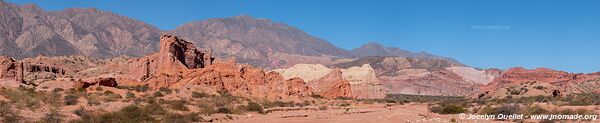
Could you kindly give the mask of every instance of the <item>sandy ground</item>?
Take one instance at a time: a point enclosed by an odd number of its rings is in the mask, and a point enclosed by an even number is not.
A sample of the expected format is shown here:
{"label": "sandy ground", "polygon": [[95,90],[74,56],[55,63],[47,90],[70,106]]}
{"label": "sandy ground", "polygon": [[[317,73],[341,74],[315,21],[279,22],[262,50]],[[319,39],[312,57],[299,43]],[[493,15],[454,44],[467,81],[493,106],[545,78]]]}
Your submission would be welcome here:
{"label": "sandy ground", "polygon": [[475,122],[493,122],[495,121],[477,120],[462,120],[456,115],[441,115],[433,113],[428,113],[427,104],[407,104],[398,106],[384,107],[355,108],[348,111],[344,109],[313,110],[277,112],[270,113],[266,115],[253,114],[234,120],[228,122],[251,123],[420,123],[448,123],[453,118],[460,122],[466,123]]}

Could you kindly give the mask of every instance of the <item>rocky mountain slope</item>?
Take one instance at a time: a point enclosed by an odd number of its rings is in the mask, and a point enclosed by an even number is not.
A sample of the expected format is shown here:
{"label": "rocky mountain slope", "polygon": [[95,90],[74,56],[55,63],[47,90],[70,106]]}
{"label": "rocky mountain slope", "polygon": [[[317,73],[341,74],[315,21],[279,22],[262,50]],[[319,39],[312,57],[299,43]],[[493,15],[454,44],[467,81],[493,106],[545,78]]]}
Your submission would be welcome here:
{"label": "rocky mountain slope", "polygon": [[33,4],[20,6],[2,1],[0,1],[0,6],[2,13],[3,25],[0,31],[4,32],[0,43],[0,54],[13,57],[20,58],[34,57],[39,55],[50,56],[83,55],[98,58],[105,58],[114,57],[122,55],[135,56],[142,56],[157,50],[159,30],[149,25],[139,21],[104,11],[93,9],[70,9],[62,11],[52,12],[48,12]]}
{"label": "rocky mountain slope", "polygon": [[48,12],[34,5],[17,5],[6,2],[0,0],[1,22],[0,55],[13,57],[19,59],[39,56],[37,55],[52,56],[81,55],[96,58],[114,58],[122,55],[138,57],[147,55],[158,50],[159,34],[164,33],[176,34],[193,42],[201,48],[214,49],[215,56],[224,57],[235,57],[238,62],[250,64],[270,69],[277,68],[287,68],[299,63],[312,64],[338,64],[343,57],[356,58],[367,56],[398,56],[448,59],[425,53],[412,53],[396,48],[384,47],[376,43],[367,44],[360,48],[349,51],[339,48],[326,41],[313,36],[294,27],[266,19],[261,19],[248,16],[238,16],[226,18],[218,18],[184,24],[173,30],[160,30],[155,27],[140,21],[106,11],[99,10],[94,8],[77,8]]}
{"label": "rocky mountain slope", "polygon": [[331,67],[340,68],[346,68],[363,64],[368,64],[374,69],[377,78],[383,83],[386,93],[399,94],[432,95],[460,96],[478,92],[478,86],[485,85],[498,75],[492,72],[488,72],[467,67],[459,63],[449,60],[430,58],[414,58],[404,57],[382,56],[375,56],[373,57],[365,57],[353,61],[331,65]]}
{"label": "rocky mountain slope", "polygon": [[343,56],[353,58],[359,58],[373,56],[388,56],[409,57],[422,58],[437,59],[441,59],[450,61],[458,63],[457,61],[451,58],[438,56],[430,54],[426,52],[418,52],[414,53],[409,51],[394,47],[385,47],[385,46],[375,42],[370,42],[366,44],[365,44],[358,48],[353,49],[348,52]]}
{"label": "rocky mountain slope", "polygon": [[331,44],[321,39],[312,36],[300,30],[282,23],[276,23],[266,19],[259,19],[248,16],[236,16],[236,17],[217,19],[211,19],[204,21],[188,23],[178,27],[174,31],[174,33],[183,37],[191,40],[205,48],[215,49],[216,53],[225,56],[235,56],[240,61],[251,63],[262,66],[270,66],[263,63],[280,62],[270,60],[273,54],[277,53],[294,54],[308,56],[338,56],[346,52],[345,50],[338,48]]}

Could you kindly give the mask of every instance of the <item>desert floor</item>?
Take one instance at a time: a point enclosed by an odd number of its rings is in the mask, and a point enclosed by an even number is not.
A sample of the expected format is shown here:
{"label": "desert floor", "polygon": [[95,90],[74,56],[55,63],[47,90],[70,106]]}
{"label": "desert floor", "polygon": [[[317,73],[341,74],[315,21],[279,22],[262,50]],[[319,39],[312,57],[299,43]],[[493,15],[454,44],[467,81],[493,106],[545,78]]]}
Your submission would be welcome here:
{"label": "desert floor", "polygon": [[415,123],[419,122],[430,123],[448,123],[453,118],[460,122],[493,122],[495,121],[477,120],[461,120],[458,115],[443,115],[432,113],[428,113],[427,104],[419,104],[412,103],[404,105],[392,106],[387,107],[383,106],[355,107],[347,111],[343,109],[313,110],[308,110],[277,112],[273,112],[266,115],[254,114],[250,114],[244,117],[238,117],[238,119],[232,120],[227,122],[254,123]]}

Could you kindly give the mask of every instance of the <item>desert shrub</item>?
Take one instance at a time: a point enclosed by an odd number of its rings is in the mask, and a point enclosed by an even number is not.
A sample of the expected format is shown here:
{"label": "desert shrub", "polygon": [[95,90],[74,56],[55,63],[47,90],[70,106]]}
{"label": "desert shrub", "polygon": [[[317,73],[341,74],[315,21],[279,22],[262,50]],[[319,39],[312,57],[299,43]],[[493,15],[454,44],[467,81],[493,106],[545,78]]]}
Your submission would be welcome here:
{"label": "desert shrub", "polygon": [[565,96],[567,97],[562,98],[563,101],[567,102],[567,105],[583,106],[590,105],[600,105],[600,94],[596,93],[581,93],[579,94],[572,94]]}
{"label": "desert shrub", "polygon": [[153,96],[156,97],[163,97],[164,95],[159,91],[157,91],[153,93]]}
{"label": "desert shrub", "polygon": [[214,107],[207,105],[200,105],[201,111],[201,113],[208,115],[211,115],[217,112]]}
{"label": "desert shrub", "polygon": [[35,109],[40,107],[42,102],[46,104],[49,104],[56,107],[60,106],[60,99],[55,97],[60,94],[55,93],[37,92],[33,88],[29,88],[21,86],[19,88],[15,89],[10,89],[4,88],[0,89],[0,95],[1,95],[10,100],[11,103],[15,104],[16,107],[20,109],[24,107],[28,108],[29,109]]}
{"label": "desert shrub", "polygon": [[159,90],[161,92],[163,92],[167,94],[171,94],[172,92],[172,90],[166,87],[160,87]]}
{"label": "desert shrub", "polygon": [[72,112],[74,113],[72,114],[75,114],[79,116],[83,119],[88,119],[92,118],[93,114],[89,111],[82,107],[80,107]]}
{"label": "desert shrub", "polygon": [[198,116],[198,113],[181,114],[171,113],[163,117],[164,118],[160,121],[162,122],[169,123],[183,123],[200,122],[207,122],[206,120],[201,117]]}
{"label": "desert shrub", "polygon": [[193,98],[203,98],[211,96],[210,95],[204,92],[193,92],[192,95]]}
{"label": "desert shrub", "polygon": [[314,94],[310,96],[313,98],[320,99],[324,98],[324,97],[318,94]]}
{"label": "desert shrub", "polygon": [[126,96],[127,99],[131,99],[136,98],[135,94],[129,91],[127,91]]}
{"label": "desert shrub", "polygon": [[122,89],[130,90],[138,92],[146,92],[151,89],[150,88],[148,85],[138,85],[136,86],[117,86],[117,88]]}
{"label": "desert shrub", "polygon": [[247,108],[248,111],[262,113],[260,114],[264,113],[264,109],[263,108],[260,104],[253,102],[249,102],[246,108]]}
{"label": "desert shrub", "polygon": [[149,114],[154,115],[163,115],[167,112],[166,111],[160,104],[156,103],[151,103],[147,105],[142,108],[142,111]]}
{"label": "desert shrub", "polygon": [[230,114],[231,112],[231,110],[229,108],[225,107],[221,107],[217,109],[217,113]]}
{"label": "desert shrub", "polygon": [[534,106],[529,106],[521,110],[521,113],[527,115],[533,115],[546,114],[550,112],[550,111],[547,110],[543,108],[536,105]]}
{"label": "desert shrub", "polygon": [[353,99],[349,97],[345,97],[339,96],[341,97],[337,97],[334,99],[339,100],[351,100]]}
{"label": "desert shrub", "polygon": [[54,93],[56,93],[64,91],[64,89],[62,88],[55,88],[51,91]]}
{"label": "desert shrub", "polygon": [[532,88],[540,90],[544,90],[546,88],[544,86],[538,85],[539,86],[535,86]]}
{"label": "desert shrub", "polygon": [[216,96],[211,98],[211,99],[215,104],[215,106],[220,107],[227,106],[225,105],[231,104],[237,101],[237,97],[233,96],[229,94],[221,94],[221,96]]}
{"label": "desert shrub", "polygon": [[320,105],[319,110],[327,110],[329,108],[326,106],[321,106]]}
{"label": "desert shrub", "polygon": [[97,91],[103,91],[103,88],[100,86],[98,86],[94,89]]}
{"label": "desert shrub", "polygon": [[101,103],[97,98],[99,97],[88,96],[87,98],[86,96],[87,102],[87,104],[90,105],[96,106],[101,104]]}
{"label": "desert shrub", "polygon": [[131,123],[152,122],[156,120],[140,108],[134,105],[130,105],[118,111],[114,112],[107,113],[91,117],[91,118],[87,119],[83,119],[83,118],[72,122],[76,123],[108,123],[106,122],[112,123],[114,122]]}
{"label": "desert shrub", "polygon": [[294,107],[295,105],[295,103],[293,101],[289,102],[285,102],[277,100],[278,101],[269,102],[271,101],[265,101],[263,102],[263,106],[268,107]]}
{"label": "desert shrub", "polygon": [[78,103],[78,99],[79,97],[75,95],[70,94],[68,95],[67,95],[63,97],[64,99],[65,106],[66,105],[76,105]]}
{"label": "desert shrub", "polygon": [[342,104],[338,104],[338,106],[345,107],[352,105],[349,103],[340,103]]}
{"label": "desert shrub", "polygon": [[19,122],[21,118],[18,114],[18,112],[12,109],[12,105],[9,103],[5,101],[0,101],[0,115],[1,119],[0,121],[8,123],[14,123]]}
{"label": "desert shrub", "polygon": [[51,109],[50,112],[45,115],[41,120],[42,122],[51,123],[61,123],[62,119],[60,113],[59,115],[58,109]]}
{"label": "desert shrub", "polygon": [[467,112],[467,111],[464,106],[452,104],[449,105],[433,106],[429,108],[430,111],[435,113],[444,114],[456,114],[463,113]]}
{"label": "desert shrub", "polygon": [[189,110],[188,107],[185,106],[186,102],[183,100],[174,100],[170,101],[167,101],[167,102],[169,106],[169,108],[174,109],[172,110],[187,111]]}
{"label": "desert shrub", "polygon": [[111,91],[107,91],[109,90],[106,91],[103,93],[106,98],[104,98],[104,101],[111,102],[117,101],[123,98],[122,97],[122,96]]}

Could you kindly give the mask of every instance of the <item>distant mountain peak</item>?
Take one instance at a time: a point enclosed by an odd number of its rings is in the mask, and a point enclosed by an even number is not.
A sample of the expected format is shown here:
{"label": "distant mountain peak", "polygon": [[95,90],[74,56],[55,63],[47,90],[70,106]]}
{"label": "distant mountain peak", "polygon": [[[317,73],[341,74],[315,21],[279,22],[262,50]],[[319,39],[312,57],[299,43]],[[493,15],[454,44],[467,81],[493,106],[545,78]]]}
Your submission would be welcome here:
{"label": "distant mountain peak", "polygon": [[362,45],[361,48],[385,48],[385,46],[376,42],[372,41],[371,41],[367,43]]}

